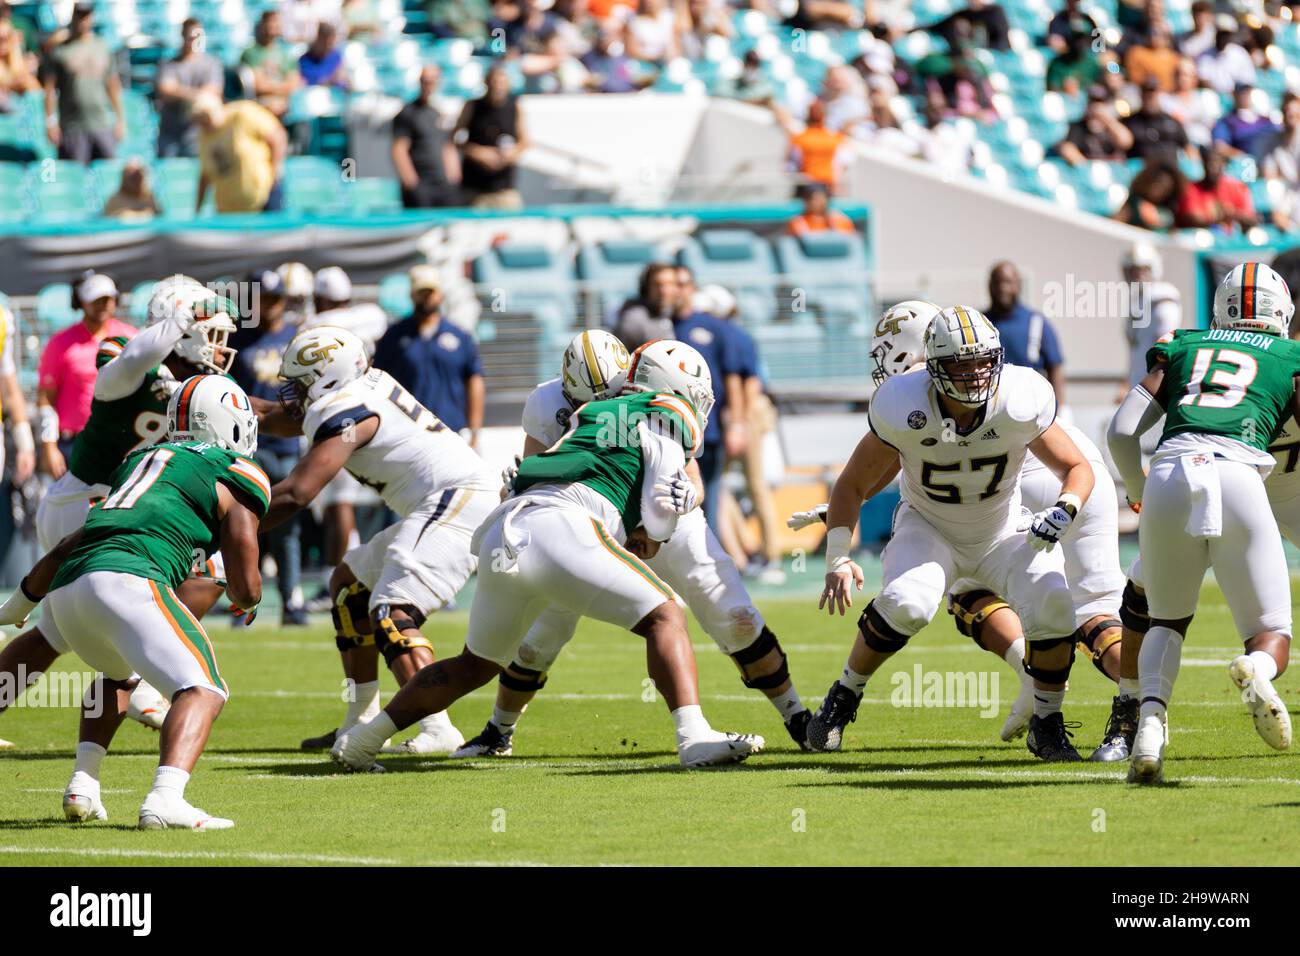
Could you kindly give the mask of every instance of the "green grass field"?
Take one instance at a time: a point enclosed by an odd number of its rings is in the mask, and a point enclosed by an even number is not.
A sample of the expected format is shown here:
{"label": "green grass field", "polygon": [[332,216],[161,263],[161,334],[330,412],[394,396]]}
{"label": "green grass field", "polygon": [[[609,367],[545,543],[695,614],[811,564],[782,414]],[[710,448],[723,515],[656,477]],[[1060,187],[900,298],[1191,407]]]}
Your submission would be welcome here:
{"label": "green grass field", "polygon": [[[0,718],[0,734],[20,747],[0,754],[0,865],[225,864],[585,864],[1019,864],[1198,865],[1294,863],[1300,852],[1300,754],[1272,752],[1259,740],[1225,673],[1237,645],[1221,595],[1208,586],[1187,650],[1172,715],[1166,786],[1141,790],[1125,785],[1123,765],[1040,765],[1023,747],[996,739],[1002,716],[983,718],[977,708],[894,706],[891,673],[877,674],[841,754],[809,755],[796,751],[767,702],[741,687],[733,665],[694,629],[704,709],[715,727],[763,733],[769,749],[740,767],[686,773],[677,768],[670,720],[661,701],[643,701],[644,656],[637,638],[587,621],[519,726],[513,758],[462,762],[423,757],[386,757],[387,775],[340,775],[324,756],[298,752],[297,741],[332,727],[342,712],[338,663],[325,618],[309,629],[279,630],[272,620],[238,632],[213,623],[220,664],[233,694],[188,790],[192,803],[238,821],[232,831],[140,833],[133,826],[156,761],[156,736],[128,721],[103,769],[109,821],[75,828],[61,820],[60,795],[70,772],[76,720],[72,710],[17,708]],[[854,624],[815,614],[815,599],[759,601],[789,652],[794,677],[806,698],[819,698],[842,665]],[[957,635],[945,614],[894,659],[896,671],[972,671],[999,675],[1003,714],[1016,689],[1007,667]],[[1105,721],[1112,688],[1081,658],[1065,708],[1085,755],[1096,744]],[[469,737],[491,713],[490,688],[457,704],[451,716]],[[456,652],[465,626],[464,611],[439,615],[429,630],[441,654]],[[1288,673],[1278,683],[1293,712],[1300,708],[1297,677]]]}

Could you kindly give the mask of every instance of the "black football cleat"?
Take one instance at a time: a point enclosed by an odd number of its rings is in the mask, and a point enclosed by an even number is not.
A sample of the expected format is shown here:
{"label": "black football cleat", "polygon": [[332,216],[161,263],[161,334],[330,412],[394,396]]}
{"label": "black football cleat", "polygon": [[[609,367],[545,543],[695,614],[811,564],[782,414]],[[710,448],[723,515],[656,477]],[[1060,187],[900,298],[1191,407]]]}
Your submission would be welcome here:
{"label": "black football cleat", "polygon": [[503,757],[512,755],[512,733],[504,733],[489,720],[483,730],[475,737],[465,742],[449,756],[454,759],[494,756]]}
{"label": "black football cleat", "polygon": [[330,750],[336,741],[338,734],[338,730],[336,728],[319,737],[307,738],[301,741],[300,745],[300,749],[307,751],[311,751]]}
{"label": "black football cleat", "polygon": [[1042,719],[1036,715],[1031,718],[1027,738],[1027,745],[1030,752],[1045,762],[1075,762],[1083,760],[1071,741],[1071,735],[1061,713],[1057,712]]}
{"label": "black football cleat", "polygon": [[1130,756],[1138,722],[1138,700],[1134,698],[1123,698],[1116,696],[1112,701],[1111,713],[1101,742],[1088,759],[1092,762],[1116,762],[1128,760]]}
{"label": "black football cleat", "polygon": [[811,712],[806,709],[794,715],[785,723],[785,727],[792,740],[799,746],[801,750],[807,751],[811,749],[808,744],[808,726],[812,716]]}
{"label": "black football cleat", "polygon": [[837,751],[841,748],[843,731],[848,724],[855,721],[861,698],[836,680],[831,686],[819,709],[807,723],[807,747],[814,751]]}

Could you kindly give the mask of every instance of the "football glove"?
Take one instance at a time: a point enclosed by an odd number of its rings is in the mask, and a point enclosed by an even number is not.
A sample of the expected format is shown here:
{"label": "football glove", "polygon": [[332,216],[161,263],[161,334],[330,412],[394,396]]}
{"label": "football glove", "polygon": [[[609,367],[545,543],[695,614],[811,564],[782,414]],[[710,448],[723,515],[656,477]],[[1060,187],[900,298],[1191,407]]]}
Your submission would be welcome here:
{"label": "football glove", "polygon": [[795,512],[787,521],[787,526],[793,530],[799,530],[819,522],[825,523],[829,505],[824,503],[816,506],[811,510]]}
{"label": "football glove", "polygon": [[656,505],[680,515],[684,515],[695,509],[698,504],[698,495],[695,486],[683,471],[679,470],[676,474],[657,483],[654,487]]}
{"label": "football glove", "polygon": [[1035,514],[1029,529],[1028,539],[1031,546],[1038,551],[1051,551],[1070,527],[1074,516],[1058,502],[1058,504]]}
{"label": "football glove", "polygon": [[230,613],[235,624],[241,624],[244,626],[250,626],[256,617],[258,610],[258,605],[245,609],[232,604],[230,607]]}
{"label": "football glove", "polygon": [[522,460],[521,455],[515,455],[513,462],[502,471],[501,475],[506,493],[510,495],[514,493],[514,486]]}

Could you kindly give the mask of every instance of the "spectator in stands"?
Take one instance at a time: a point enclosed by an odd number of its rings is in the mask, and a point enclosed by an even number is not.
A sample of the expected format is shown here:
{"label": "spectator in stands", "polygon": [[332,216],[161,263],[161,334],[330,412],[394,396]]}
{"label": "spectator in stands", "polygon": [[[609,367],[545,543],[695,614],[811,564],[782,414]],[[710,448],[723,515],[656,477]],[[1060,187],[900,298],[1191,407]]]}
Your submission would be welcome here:
{"label": "spectator in stands", "polygon": [[[285,321],[285,299],[283,281],[276,271],[268,270],[253,274],[249,286],[256,290],[251,339],[242,344],[231,373],[248,395],[274,402],[278,401],[282,383],[279,372],[283,351],[299,329]],[[276,563],[278,588],[283,606],[282,626],[301,626],[307,623],[301,584],[300,522],[295,518],[280,525],[266,534],[262,553],[271,553]],[[282,437],[263,432],[259,437],[255,458],[272,483],[284,480],[299,460],[299,439]]]}
{"label": "spectator in stands", "polygon": [[756,49],[750,49],[743,57],[741,70],[734,78],[724,77],[719,79],[715,94],[720,98],[728,98],[755,105],[768,106],[773,102],[775,95],[775,88],[764,72],[762,58]]}
{"label": "spectator in stands", "polygon": [[1217,30],[1214,3],[1210,0],[1197,0],[1190,6],[1193,25],[1191,30],[1181,36],[1178,41],[1178,46],[1181,52],[1194,60],[1204,54],[1214,49]]}
{"label": "spectator in stands", "polygon": [[1218,97],[1201,88],[1194,60],[1183,56],[1176,74],[1176,84],[1174,92],[1161,94],[1159,101],[1162,110],[1181,124],[1191,145],[1199,147],[1210,144],[1212,129],[1222,113]]}
{"label": "spectator in stands", "polygon": [[825,186],[818,184],[806,184],[799,187],[797,195],[803,202],[803,208],[800,214],[792,219],[786,227],[789,234],[797,236],[826,231],[855,233],[856,229],[848,216],[830,207],[828,191]]}
{"label": "spectator in stands", "polygon": [[192,114],[200,130],[199,147],[200,174],[195,209],[201,211],[209,188],[213,189],[216,210],[220,213],[243,213],[281,210],[283,202],[281,181],[287,150],[287,134],[274,114],[255,102],[243,99],[224,104],[218,96],[205,92],[193,101]]}
{"label": "spectator in stands", "polygon": [[205,52],[205,35],[201,22],[194,18],[185,19],[181,27],[182,41],[179,55],[159,67],[156,84],[159,120],[157,150],[158,157],[197,157],[198,130],[191,117],[191,105],[196,97],[205,91],[218,96],[222,94],[224,82],[223,67],[216,58]]}
{"label": "spectator in stands", "polygon": [[96,358],[101,340],[115,336],[133,336],[137,329],[115,317],[119,295],[115,282],[108,276],[91,270],[84,273],[72,284],[73,307],[82,312],[82,320],[54,334],[46,344],[39,361],[37,403],[42,412],[37,416],[42,422],[39,453],[40,468],[57,480],[66,470],[66,459],[75,435],[82,430],[89,415],[97,369]]}
{"label": "spectator in stands", "polygon": [[922,29],[942,37],[950,47],[955,46],[959,33],[955,23],[959,20],[966,22],[967,28],[964,32],[977,48],[1004,51],[1010,50],[1007,16],[1000,5],[982,0],[970,0],[967,8],[955,11],[944,18]]}
{"label": "spectator in stands", "polygon": [[1132,139],[1128,152],[1130,158],[1146,159],[1155,156],[1171,157],[1179,151],[1192,152],[1187,134],[1180,123],[1163,111],[1158,81],[1149,77],[1142,90],[1140,110],[1123,121],[1125,126],[1131,134]]}
{"label": "spectator in stands", "polygon": [[321,23],[329,23],[337,28],[340,24],[340,0],[280,0],[279,8],[281,13],[284,37],[287,42],[292,45],[311,43],[318,35]]}
{"label": "spectator in stands", "polygon": [[925,160],[940,171],[954,173],[966,170],[971,166],[972,148],[968,137],[947,114],[945,99],[939,91],[933,90],[927,95],[922,115],[926,125],[926,136],[922,142],[922,149]]}
{"label": "spectator in stands", "polygon": [[1175,213],[1187,184],[1184,176],[1172,156],[1153,154],[1145,162],[1130,184],[1128,196],[1115,217],[1118,221],[1155,231],[1166,231],[1173,226]]}
{"label": "spectator in stands", "polygon": [[[492,0],[428,0],[427,9],[431,29],[435,36],[443,39],[462,38],[470,40],[477,49],[486,47],[489,37],[488,26],[492,16]],[[492,52],[501,53],[505,50],[494,50]]]}
{"label": "spectator in stands", "polygon": [[[924,85],[926,94],[936,88],[943,93],[950,115],[970,117],[983,121],[997,120],[997,113],[992,104],[993,93],[987,70],[967,41],[959,40],[957,46],[946,53],[935,52],[924,57],[915,65],[915,73]],[[959,34],[965,28],[965,21],[957,21],[956,27]]]}
{"label": "spectator in stands", "polygon": [[626,23],[625,42],[628,55],[637,60],[662,66],[682,54],[678,33],[678,25],[672,11],[663,0],[638,0],[636,12]]}
{"label": "spectator in stands", "polygon": [[655,77],[651,74],[638,71],[635,61],[624,52],[623,44],[618,31],[607,27],[602,28],[593,47],[579,59],[589,74],[586,87],[592,92],[615,93],[635,92],[652,84]]}
{"label": "spectator in stands", "polygon": [[836,191],[848,156],[843,147],[848,138],[845,134],[828,129],[825,124],[825,106],[820,100],[815,100],[809,107],[804,128],[798,128],[783,109],[774,105],[773,113],[789,138],[789,168],[807,182],[820,183],[832,192]]}
{"label": "spectator in stands", "polygon": [[1239,83],[1254,86],[1256,82],[1256,68],[1250,55],[1237,41],[1238,23],[1231,15],[1221,14],[1216,19],[1215,47],[1197,56],[1198,72],[1202,82],[1222,95],[1231,94]]}
{"label": "spectator in stands", "polygon": [[1283,124],[1276,143],[1261,165],[1261,172],[1267,178],[1281,180],[1293,187],[1300,187],[1300,95],[1289,92],[1283,97],[1282,104]]}
{"label": "spectator in stands", "polygon": [[115,218],[125,221],[145,221],[161,213],[161,209],[148,183],[146,169],[143,163],[133,158],[125,163],[122,170],[119,188],[106,202],[100,216]]}
{"label": "spectator in stands", "polygon": [[343,0],[340,18],[342,22],[343,35],[346,40],[370,41],[384,31],[374,0]]}
{"label": "spectator in stands", "polygon": [[1093,87],[1090,92],[1083,116],[1069,126],[1065,139],[1056,148],[1057,154],[1073,167],[1089,161],[1121,161],[1133,144],[1133,134],[1117,117],[1108,92],[1103,87]]}
{"label": "spectator in stands", "polygon": [[7,101],[9,95],[18,95],[39,89],[41,85],[36,75],[34,58],[24,50],[22,35],[13,25],[10,19],[0,20],[0,109]]}
{"label": "spectator in stands", "polygon": [[305,83],[310,86],[326,86],[346,90],[350,84],[341,49],[337,45],[337,28],[328,22],[322,22],[313,41],[299,59],[298,64],[299,71]]}
{"label": "spectator in stands", "polygon": [[429,63],[420,71],[420,96],[404,106],[393,120],[391,157],[400,182],[403,205],[407,208],[426,208],[452,206],[457,203],[461,173],[459,157],[452,138],[433,103],[441,82],[441,69]]}
{"label": "spectator in stands", "polygon": [[1216,148],[1228,156],[1248,156],[1257,161],[1262,161],[1276,143],[1282,129],[1266,116],[1255,111],[1253,100],[1255,90],[1251,85],[1242,83],[1234,90],[1233,109],[1216,124],[1213,131],[1213,142]]}
{"label": "spectator in stands", "polygon": [[255,29],[255,43],[241,54],[240,64],[251,74],[251,91],[256,100],[279,118],[283,118],[288,109],[290,95],[303,84],[297,61],[281,37],[281,19],[278,10],[269,9],[262,12]]}
{"label": "spectator in stands", "polygon": [[466,104],[457,123],[455,138],[461,147],[462,188],[469,205],[473,207],[516,210],[523,207],[523,200],[515,186],[516,166],[519,158],[529,145],[523,120],[518,108],[517,98],[511,93],[509,77],[501,65],[497,64],[488,70],[485,80],[486,92],[484,96]]}
{"label": "spectator in stands", "polygon": [[723,0],[686,0],[677,7],[679,38],[682,55],[692,60],[705,59],[708,41],[715,36],[730,40],[734,34],[730,16],[730,9]]}
{"label": "spectator in stands", "polygon": [[114,69],[112,52],[104,41],[93,33],[93,9],[89,3],[74,6],[67,38],[49,53],[44,82],[47,135],[61,158],[83,163],[96,159],[114,157],[117,143],[126,136],[120,80]]}
{"label": "spectator in stands", "polygon": [[410,272],[413,313],[389,327],[376,346],[373,364],[389,373],[419,401],[449,427],[458,431],[473,445],[477,445],[478,433],[482,426],[485,403],[485,388],[483,370],[476,342],[472,336],[443,317],[441,282],[436,266],[418,264]]}
{"label": "spectator in stands", "polygon": [[1086,40],[1090,45],[1094,38],[1099,38],[1100,34],[1095,20],[1081,9],[1080,0],[1066,0],[1064,7],[1051,18],[1048,26],[1047,43],[1058,56],[1067,52],[1081,39]]}
{"label": "spectator in stands", "polygon": [[869,118],[871,113],[868,101],[868,87],[862,75],[853,67],[846,65],[830,66],[826,71],[819,96],[825,107],[825,126],[832,131],[842,131],[856,123]]}
{"label": "spectator in stands", "polygon": [[1065,406],[1065,377],[1063,356],[1054,326],[1041,312],[1031,309],[1020,301],[1022,282],[1018,268],[1008,260],[995,264],[989,275],[988,287],[991,304],[985,313],[998,330],[1007,363],[1033,368],[1049,380],[1056,395],[1058,409]]}
{"label": "spectator in stands", "polygon": [[1045,80],[1046,89],[1054,91],[1060,91],[1072,96],[1091,87],[1101,79],[1104,69],[1103,62],[1093,47],[1093,40],[1088,35],[1071,33],[1066,36],[1067,47],[1048,64]]}
{"label": "spectator in stands", "polygon": [[805,31],[839,31],[845,29],[857,30],[864,26],[864,14],[855,5],[845,0],[794,0],[794,9],[782,21],[784,26]]}
{"label": "spectator in stands", "polygon": [[887,89],[887,81],[878,77],[872,77],[872,86],[868,94],[869,114],[864,118],[854,122],[844,128],[856,139],[910,157],[919,157],[923,154],[924,138],[923,132],[914,124],[909,123],[905,129],[893,111],[892,98]]}
{"label": "spectator in stands", "polygon": [[618,312],[614,331],[631,352],[654,338],[662,337],[670,328],[671,318],[675,311],[680,293],[676,267],[667,263],[651,263],[644,268],[639,279],[637,296],[624,302]]}
{"label": "spectator in stands", "polygon": [[1176,89],[1176,76],[1182,58],[1173,45],[1172,33],[1167,23],[1162,20],[1153,24],[1149,35],[1128,48],[1124,58],[1124,64],[1128,79],[1141,87],[1149,77],[1158,81],[1160,90],[1167,92]]}
{"label": "spectator in stands", "polygon": [[1248,188],[1240,181],[1226,174],[1226,158],[1215,148],[1205,148],[1200,151],[1204,173],[1201,180],[1187,185],[1176,211],[1175,224],[1180,228],[1207,228],[1224,235],[1231,235],[1257,224],[1258,220]]}

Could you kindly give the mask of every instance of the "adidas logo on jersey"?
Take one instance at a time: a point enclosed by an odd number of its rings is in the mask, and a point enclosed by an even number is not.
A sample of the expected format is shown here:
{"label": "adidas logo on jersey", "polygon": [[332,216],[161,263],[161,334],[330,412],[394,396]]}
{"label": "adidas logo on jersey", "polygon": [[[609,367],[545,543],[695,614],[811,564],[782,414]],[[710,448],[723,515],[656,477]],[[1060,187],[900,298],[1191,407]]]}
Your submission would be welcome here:
{"label": "adidas logo on jersey", "polygon": [[990,427],[980,435],[980,440],[997,440],[1000,439],[995,427]]}

